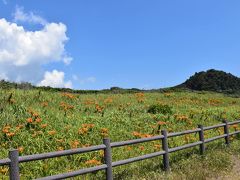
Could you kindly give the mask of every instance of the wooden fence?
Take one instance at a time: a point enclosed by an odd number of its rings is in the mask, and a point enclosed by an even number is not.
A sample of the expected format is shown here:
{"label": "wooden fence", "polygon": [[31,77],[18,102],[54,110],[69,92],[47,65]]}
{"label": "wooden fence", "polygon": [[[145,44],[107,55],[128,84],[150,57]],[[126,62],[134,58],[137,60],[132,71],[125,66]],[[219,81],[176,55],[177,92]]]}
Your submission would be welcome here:
{"label": "wooden fence", "polygon": [[[19,169],[19,163],[41,160],[52,158],[77,154],[85,153],[95,151],[104,150],[104,164],[97,166],[83,169],[67,173],[40,178],[37,180],[52,180],[69,178],[73,177],[102,170],[105,170],[107,180],[113,180],[113,173],[112,168],[123,165],[152,158],[159,156],[163,156],[163,167],[165,171],[170,171],[169,158],[169,154],[178,151],[186,149],[197,146],[199,146],[200,150],[200,154],[203,155],[205,151],[205,144],[219,139],[224,138],[227,145],[231,144],[230,143],[230,136],[240,134],[240,131],[229,133],[229,125],[240,124],[240,120],[238,120],[233,122],[223,121],[223,123],[217,125],[206,127],[199,125],[197,129],[174,133],[170,133],[168,134],[166,130],[161,130],[161,135],[148,138],[137,139],[126,141],[119,142],[115,142],[111,143],[109,138],[103,139],[103,144],[89,147],[62,151],[39,154],[24,156],[19,156],[18,150],[10,150],[8,158],[0,160],[0,166],[7,165],[9,166],[10,170],[9,176],[11,180],[20,180]],[[157,141],[155,140],[160,140],[162,144],[162,151],[152,153],[115,162],[112,162],[112,156],[111,149],[124,146],[153,141]],[[194,133],[199,133],[199,141],[181,146],[172,148],[168,148],[168,138],[172,138],[189,134]],[[214,137],[207,139],[204,138],[204,132],[210,130],[217,128],[224,128],[224,134]]]}

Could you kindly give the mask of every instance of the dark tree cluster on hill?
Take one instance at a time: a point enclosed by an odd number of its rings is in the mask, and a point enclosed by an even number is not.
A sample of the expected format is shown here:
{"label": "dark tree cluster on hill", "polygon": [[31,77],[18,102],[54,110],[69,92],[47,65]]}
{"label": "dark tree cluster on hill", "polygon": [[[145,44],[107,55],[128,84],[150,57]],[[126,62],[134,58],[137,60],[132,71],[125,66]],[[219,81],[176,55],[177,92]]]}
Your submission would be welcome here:
{"label": "dark tree cluster on hill", "polygon": [[3,89],[22,89],[27,90],[35,88],[30,84],[32,83],[24,82],[19,83],[4,81],[6,80],[0,80],[0,88]]}
{"label": "dark tree cluster on hill", "polygon": [[193,90],[197,90],[202,91],[202,90],[207,91],[228,92],[230,93],[232,92],[236,92],[240,90],[240,78],[237,77],[229,73],[223,72],[225,71],[220,71],[212,69],[205,72],[204,71],[196,73],[192,76],[184,83],[180,86],[185,87]]}

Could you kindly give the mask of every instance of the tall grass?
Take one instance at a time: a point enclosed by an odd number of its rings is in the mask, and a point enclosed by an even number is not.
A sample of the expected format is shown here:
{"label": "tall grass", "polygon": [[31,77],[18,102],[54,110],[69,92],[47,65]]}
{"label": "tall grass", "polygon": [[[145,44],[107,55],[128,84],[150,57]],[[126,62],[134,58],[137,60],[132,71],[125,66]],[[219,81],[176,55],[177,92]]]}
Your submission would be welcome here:
{"label": "tall grass", "polygon": [[[0,125],[2,130],[0,134],[0,157],[4,158],[8,156],[8,150],[12,148],[18,148],[21,155],[25,155],[69,149],[101,144],[104,137],[110,137],[112,141],[120,141],[153,136],[158,135],[161,129],[166,129],[170,132],[174,132],[196,128],[199,123],[205,126],[216,124],[225,119],[232,121],[240,117],[240,99],[225,96],[221,94],[204,92],[204,93],[177,92],[175,93],[160,93],[114,94],[110,95],[102,94],[90,95],[59,93],[31,90],[14,90],[8,91],[0,90]],[[103,152],[94,152],[87,154],[70,156],[36,162],[26,163],[21,166],[21,174],[23,178],[27,179],[71,171],[82,168],[96,165],[102,163]],[[122,179],[130,177],[134,179],[149,177],[159,177],[163,173],[160,169],[161,162],[161,158],[157,158],[153,160],[141,162],[126,166],[119,167],[114,170],[116,179]],[[113,156],[114,161],[161,150],[161,143],[157,141],[154,142],[114,149]],[[172,167],[173,171],[178,171],[188,178],[193,176],[186,171],[191,166],[191,161],[205,164],[200,157],[190,153],[195,150],[194,149],[189,152],[177,153],[171,156]],[[175,138],[169,141],[169,146],[173,147],[196,141],[198,137],[196,134]],[[229,162],[227,156],[220,155],[225,151],[219,151],[219,153],[210,152],[205,158],[212,156],[222,158],[224,163],[214,162],[213,165],[207,164],[208,168],[216,165],[218,171],[226,167],[221,165]],[[161,111],[153,114],[149,112],[149,106],[158,105],[171,108],[171,113],[167,113],[161,114]],[[211,137],[215,135],[223,134],[223,130],[220,129],[206,132],[206,137]],[[100,172],[95,175],[87,175],[86,178],[102,178],[104,173]],[[7,177],[8,171],[7,167],[2,167],[0,176]],[[237,126],[232,126],[230,131],[235,131],[240,128]],[[199,177],[209,174],[206,172],[199,173]],[[177,169],[181,167],[181,172]],[[186,164],[188,161],[190,165]]]}

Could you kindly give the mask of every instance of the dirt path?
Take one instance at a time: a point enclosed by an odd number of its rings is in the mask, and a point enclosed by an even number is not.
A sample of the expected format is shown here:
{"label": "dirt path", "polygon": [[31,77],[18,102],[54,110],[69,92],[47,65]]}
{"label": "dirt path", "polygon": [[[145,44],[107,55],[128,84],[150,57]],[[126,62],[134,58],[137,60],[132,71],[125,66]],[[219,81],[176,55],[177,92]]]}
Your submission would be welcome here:
{"label": "dirt path", "polygon": [[240,180],[240,158],[236,156],[232,156],[232,160],[233,164],[232,170],[230,172],[226,172],[226,175],[222,175],[219,177],[215,178],[211,178],[211,180]]}

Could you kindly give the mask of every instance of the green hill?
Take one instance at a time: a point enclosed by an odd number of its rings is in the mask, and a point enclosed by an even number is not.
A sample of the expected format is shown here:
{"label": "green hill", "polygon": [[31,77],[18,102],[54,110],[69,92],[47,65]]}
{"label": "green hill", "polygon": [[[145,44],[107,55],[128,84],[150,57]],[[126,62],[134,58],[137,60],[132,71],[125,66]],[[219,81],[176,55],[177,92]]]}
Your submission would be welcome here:
{"label": "green hill", "polygon": [[192,76],[185,82],[179,86],[177,87],[183,87],[194,90],[205,91],[228,92],[229,93],[239,92],[240,90],[240,78],[239,78],[235,76],[230,73],[227,73],[223,71],[220,71],[212,69],[205,72],[204,71],[196,73]]}

